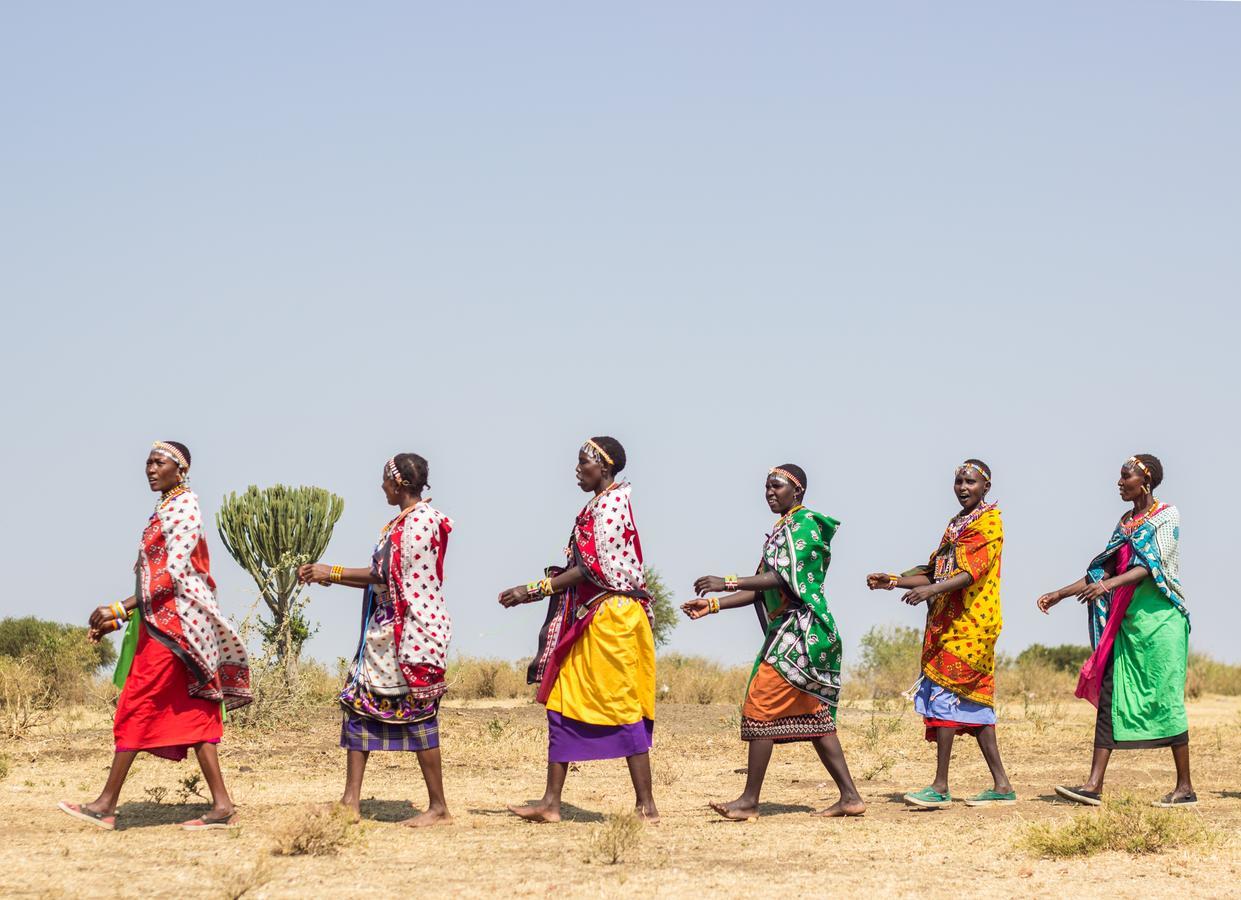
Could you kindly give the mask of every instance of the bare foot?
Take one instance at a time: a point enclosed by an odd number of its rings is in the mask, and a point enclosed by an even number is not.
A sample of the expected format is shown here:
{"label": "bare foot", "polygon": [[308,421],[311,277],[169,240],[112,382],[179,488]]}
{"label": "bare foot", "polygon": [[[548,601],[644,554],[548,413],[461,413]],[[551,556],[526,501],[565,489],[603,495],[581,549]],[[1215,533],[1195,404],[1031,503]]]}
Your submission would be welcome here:
{"label": "bare foot", "polygon": [[635,814],[639,820],[648,825],[654,825],[660,823],[660,816],[656,808],[652,805],[649,810],[645,809],[640,806],[635,806]]}
{"label": "bare foot", "polygon": [[728,803],[709,803],[710,807],[721,816],[727,819],[737,821],[743,821],[757,818],[759,814],[756,804],[749,804],[739,799]]}
{"label": "bare foot", "polygon": [[862,816],[866,810],[866,805],[860,800],[854,800],[846,801],[842,799],[828,808],[812,813],[812,815],[822,817],[849,817]]}
{"label": "bare foot", "polygon": [[453,819],[446,809],[439,810],[433,809],[429,810],[397,823],[407,827],[416,828],[451,824]]}
{"label": "bare foot", "polygon": [[510,805],[506,808],[514,814],[527,821],[538,823],[556,823],[561,821],[559,810],[553,810],[549,807],[541,805],[526,805],[520,806]]}

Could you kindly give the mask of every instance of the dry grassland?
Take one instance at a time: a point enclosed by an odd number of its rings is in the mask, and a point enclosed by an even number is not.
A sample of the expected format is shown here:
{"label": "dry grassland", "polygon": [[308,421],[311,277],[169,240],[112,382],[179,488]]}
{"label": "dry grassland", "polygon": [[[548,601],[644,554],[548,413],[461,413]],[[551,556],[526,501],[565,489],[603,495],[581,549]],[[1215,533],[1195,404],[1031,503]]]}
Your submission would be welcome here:
{"label": "dry grassland", "polygon": [[[307,806],[338,797],[344,772],[336,714],[323,704],[301,725],[268,732],[230,727],[220,751],[241,814],[240,826],[229,832],[185,833],[174,824],[205,810],[205,804],[178,802],[196,765],[141,757],[123,796],[118,831],[109,833],[72,820],[54,809],[57,799],[93,799],[109,766],[111,737],[106,709],[85,706],[18,740],[0,744],[9,770],[0,782],[0,890],[5,896],[110,897],[487,896],[825,896],[831,894],[1062,897],[1238,896],[1241,867],[1241,698],[1205,695],[1189,705],[1199,809],[1174,814],[1198,817],[1207,841],[1140,855],[1111,851],[1065,859],[1041,859],[1025,845],[1033,823],[1067,823],[1089,813],[1054,800],[1052,785],[1085,777],[1094,712],[1081,701],[1011,702],[1001,708],[1001,745],[1020,800],[1016,807],[913,812],[900,803],[900,793],[929,783],[934,760],[918,719],[902,705],[880,710],[855,701],[841,712],[841,738],[869,810],[861,820],[820,820],[807,814],[834,800],[831,784],[807,744],[776,748],[759,821],[726,823],[705,808],[708,800],[731,799],[741,788],[744,758],[735,705],[665,702],[659,709],[653,765],[662,824],[641,828],[621,814],[633,801],[622,761],[592,762],[574,768],[565,791],[569,821],[558,826],[529,825],[504,812],[504,804],[536,798],[542,789],[546,745],[542,709],[521,698],[447,702],[441,716],[447,787],[456,824],[417,832],[394,825],[426,799],[413,754],[372,753],[360,826],[343,825]],[[1170,753],[1164,749],[1115,755],[1108,793],[1128,792],[1145,801],[1172,788]],[[962,739],[954,761],[953,796],[966,796],[989,785],[974,742]]]}

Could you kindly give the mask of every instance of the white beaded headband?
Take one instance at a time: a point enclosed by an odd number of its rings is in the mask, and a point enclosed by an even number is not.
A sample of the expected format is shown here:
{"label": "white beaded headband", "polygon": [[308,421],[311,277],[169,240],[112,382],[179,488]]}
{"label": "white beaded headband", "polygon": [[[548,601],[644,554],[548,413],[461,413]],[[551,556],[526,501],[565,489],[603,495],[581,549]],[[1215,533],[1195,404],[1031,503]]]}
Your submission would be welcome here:
{"label": "white beaded headband", "polygon": [[782,468],[776,467],[769,470],[769,477],[774,476],[778,479],[791,483],[796,486],[799,491],[804,491],[805,489],[800,480],[796,478],[793,474]]}
{"label": "white beaded headband", "polygon": [[980,465],[970,462],[964,462],[957,470],[958,475],[969,469],[974,469],[986,481],[991,481],[990,476]]}
{"label": "white beaded headband", "polygon": [[166,442],[160,441],[155,441],[152,446],[152,451],[174,462],[180,470],[187,471],[191,467],[182,452],[172,445]]}
{"label": "white beaded headband", "polygon": [[397,484],[403,487],[410,487],[409,483],[400,472],[396,464],[395,457],[391,457],[385,464],[385,473]]}

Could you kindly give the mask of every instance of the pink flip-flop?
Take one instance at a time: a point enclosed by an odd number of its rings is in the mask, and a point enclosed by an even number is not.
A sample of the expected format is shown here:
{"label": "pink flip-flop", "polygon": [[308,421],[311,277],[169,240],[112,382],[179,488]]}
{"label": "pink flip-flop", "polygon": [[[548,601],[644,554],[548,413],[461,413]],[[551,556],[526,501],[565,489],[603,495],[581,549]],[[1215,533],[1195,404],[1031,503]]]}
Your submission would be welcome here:
{"label": "pink flip-flop", "polygon": [[182,823],[181,828],[188,831],[206,830],[215,829],[226,829],[234,826],[237,813],[235,809],[228,816],[217,818],[209,818],[205,816]]}
{"label": "pink flip-flop", "polygon": [[85,804],[77,804],[60,801],[57,806],[61,811],[73,817],[107,830],[115,830],[116,818],[115,814],[106,815],[92,811],[86,808]]}

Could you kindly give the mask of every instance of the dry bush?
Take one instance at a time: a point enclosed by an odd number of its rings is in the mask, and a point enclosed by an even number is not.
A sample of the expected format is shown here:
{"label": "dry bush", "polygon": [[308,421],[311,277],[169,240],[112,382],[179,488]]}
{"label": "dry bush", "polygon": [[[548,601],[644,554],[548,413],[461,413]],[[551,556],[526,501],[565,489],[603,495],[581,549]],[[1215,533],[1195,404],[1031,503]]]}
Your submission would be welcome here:
{"label": "dry bush", "polygon": [[658,700],[665,702],[699,704],[729,703],[738,704],[742,701],[750,673],[750,666],[724,666],[701,657],[674,654],[662,656],[657,662]]}
{"label": "dry bush", "polygon": [[920,661],[922,645],[922,632],[916,628],[901,626],[874,626],[860,638],[859,663],[851,669],[844,693],[849,697],[876,701],[881,709],[896,701],[917,679],[920,673]]}
{"label": "dry bush", "polygon": [[304,806],[277,828],[271,853],[281,856],[316,856],[335,855],[346,845],[356,839],[360,830],[354,821],[353,812],[335,803],[327,805]]}
{"label": "dry bush", "polygon": [[490,659],[479,659],[460,657],[450,661],[445,674],[449,687],[449,695],[455,699],[510,699],[522,697],[533,697],[535,688],[526,684],[525,663]]}
{"label": "dry bush", "polygon": [[0,711],[3,715],[0,719],[0,738],[18,739],[24,736],[32,729],[51,721],[56,692],[48,678],[31,659],[24,658],[0,657]]}
{"label": "dry bush", "polygon": [[1105,851],[1115,851],[1133,854],[1151,854],[1177,848],[1213,842],[1216,838],[1201,818],[1187,810],[1155,808],[1131,795],[1120,795],[1096,811],[1079,813],[1068,824],[1035,823],[1028,826],[1019,840],[1019,846],[1036,856],[1055,858],[1086,856]]}
{"label": "dry bush", "polygon": [[251,657],[250,677],[254,700],[250,705],[228,714],[230,724],[243,729],[270,730],[304,723],[310,710],[330,708],[335,702],[341,688],[341,681],[317,661],[303,661],[287,665],[281,662],[272,654]]}
{"label": "dry bush", "polygon": [[642,822],[633,810],[624,810],[609,815],[601,825],[597,826],[592,835],[589,846],[590,853],[587,862],[596,861],[611,865],[623,862],[640,844],[644,827]]}
{"label": "dry bush", "polygon": [[11,761],[7,754],[0,753],[0,780],[5,779],[9,774],[11,766]]}
{"label": "dry bush", "polygon": [[1192,699],[1204,693],[1233,696],[1241,695],[1241,665],[1229,664],[1218,661],[1203,653],[1192,651],[1189,653],[1186,692],[1186,696]]}
{"label": "dry bush", "polygon": [[226,868],[220,876],[218,887],[218,896],[224,900],[237,900],[251,894],[271,881],[274,876],[274,868],[270,857],[260,855],[248,866]]}

